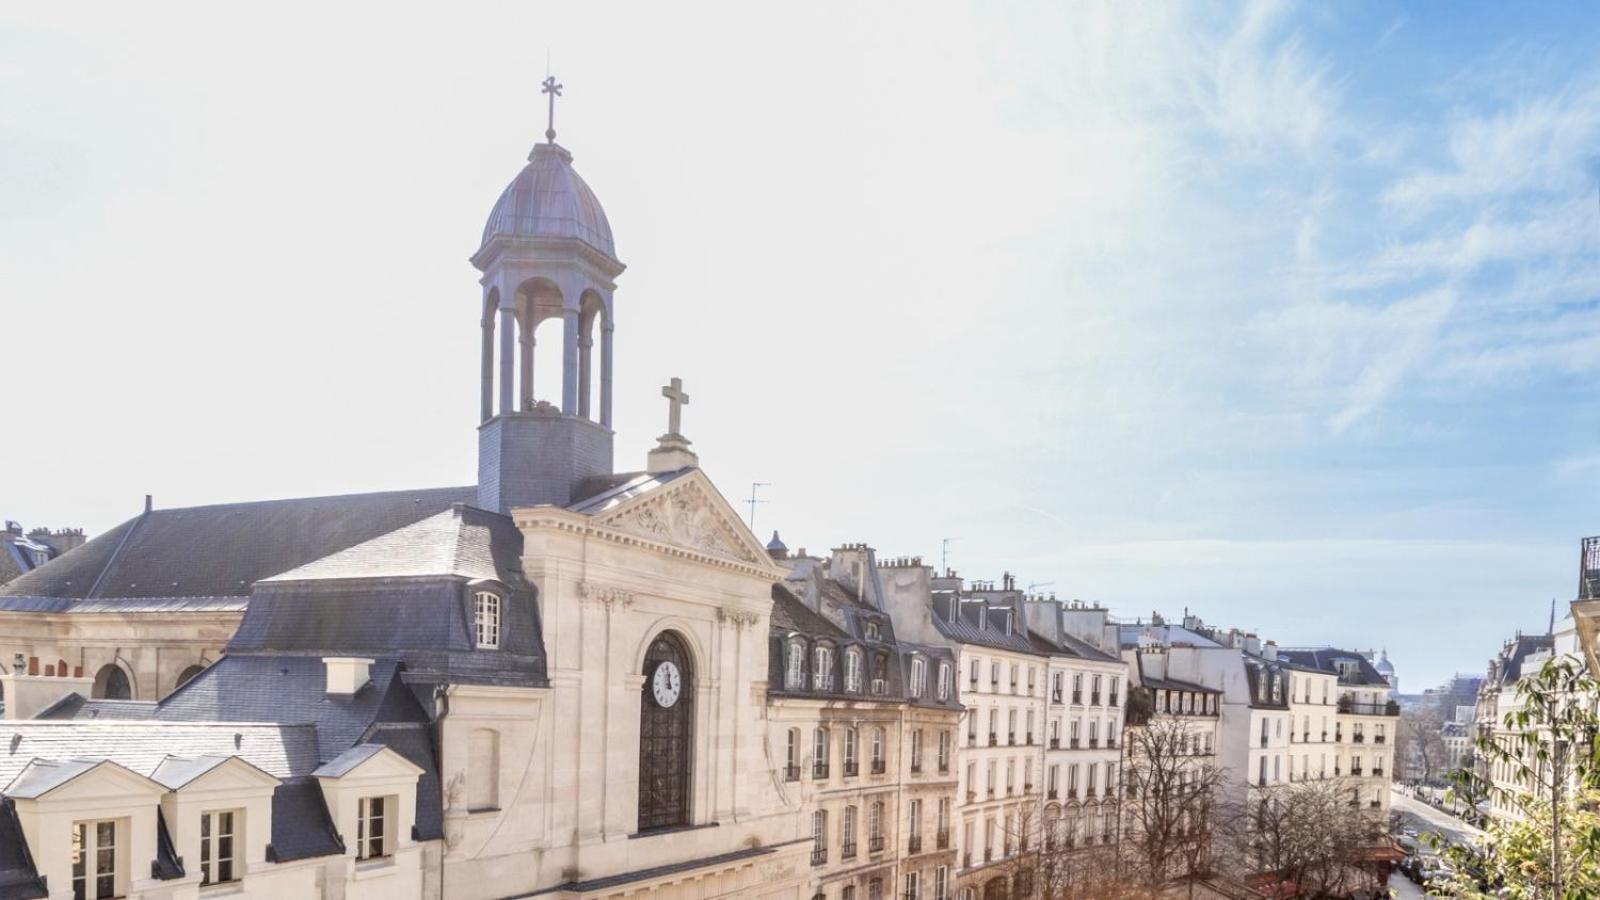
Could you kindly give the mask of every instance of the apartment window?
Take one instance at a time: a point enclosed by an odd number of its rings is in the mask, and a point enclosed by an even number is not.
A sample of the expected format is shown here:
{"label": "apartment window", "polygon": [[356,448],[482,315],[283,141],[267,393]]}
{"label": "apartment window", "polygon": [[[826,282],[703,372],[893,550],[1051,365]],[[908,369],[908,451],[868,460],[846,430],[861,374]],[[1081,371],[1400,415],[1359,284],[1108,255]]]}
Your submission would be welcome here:
{"label": "apartment window", "polygon": [[203,885],[236,881],[235,830],[236,816],[243,816],[238,811],[203,812],[200,823],[200,863]]}
{"label": "apartment window", "polygon": [[868,900],[882,900],[882,879],[877,876],[869,880],[867,892]]}
{"label": "apartment window", "polygon": [[941,662],[939,666],[937,688],[937,698],[941,701],[945,701],[949,699],[951,691],[951,669],[949,663]]}
{"label": "apartment window", "polygon": [[1099,673],[1092,676],[1091,687],[1091,703],[1094,705],[1099,705],[1101,698],[1101,691],[1102,677]]}
{"label": "apartment window", "polygon": [[1089,747],[1093,748],[1098,746],[1099,723],[1098,720],[1090,720],[1089,725],[1088,737],[1089,739]]}
{"label": "apartment window", "polygon": [[1031,709],[1026,712],[1025,743],[1030,745],[1033,743],[1034,725],[1034,713]]}
{"label": "apartment window", "polygon": [[787,733],[785,779],[787,781],[798,781],[800,777],[800,756],[801,752],[799,748],[800,732],[798,728],[790,728]]}
{"label": "apartment window", "polygon": [[923,696],[925,687],[925,678],[926,662],[920,658],[913,658],[911,668],[911,692],[913,697],[919,698]]}
{"label": "apartment window", "polygon": [[477,647],[481,649],[498,649],[500,640],[500,597],[492,592],[480,591],[475,593],[475,615]]}
{"label": "apartment window", "polygon": [[914,843],[920,838],[921,830],[920,824],[922,808],[920,799],[911,799],[908,805],[909,816],[908,821],[908,836]]}
{"label": "apartment window", "polygon": [[912,772],[920,772],[922,765],[922,732],[920,728],[912,731],[911,735],[910,752],[910,764]]}
{"label": "apartment window", "polygon": [[966,771],[966,783],[969,800],[975,797],[977,791],[975,763],[969,762]]}
{"label": "apartment window", "polygon": [[998,708],[991,708],[989,712],[989,742],[991,746],[997,744],[998,720]]}
{"label": "apartment window", "polygon": [[883,653],[879,653],[874,656],[872,668],[870,690],[873,695],[882,695],[887,693],[888,656]]}
{"label": "apartment window", "polygon": [[1008,759],[1006,767],[1006,793],[1008,796],[1014,793],[1015,779],[1015,759]]}
{"label": "apartment window", "polygon": [[912,872],[905,875],[905,900],[917,900],[920,896],[919,873]]}
{"label": "apartment window", "polygon": [[87,900],[91,898],[113,898],[121,895],[123,877],[118,864],[119,845],[117,823],[112,820],[74,822],[72,836],[72,884],[74,900]]}
{"label": "apartment window", "polygon": [[827,860],[827,810],[818,810],[813,812],[812,820],[813,848],[811,856],[811,862],[812,866],[821,865]]}
{"label": "apartment window", "polygon": [[1047,771],[1047,795],[1049,799],[1055,799],[1058,793],[1059,773],[1059,765],[1051,765]]}
{"label": "apartment window", "polygon": [[1052,695],[1051,699],[1053,703],[1058,703],[1062,702],[1063,696],[1063,673],[1058,672],[1053,674],[1052,681]]}
{"label": "apartment window", "polygon": [[814,652],[814,672],[813,676],[814,690],[832,690],[832,649],[825,646],[818,646]]}
{"label": "apartment window", "polygon": [[948,900],[948,866],[940,866],[935,870],[934,889],[934,900]]}
{"label": "apartment window", "polygon": [[1018,675],[1019,673],[1019,667],[1017,663],[1012,663],[1009,670],[1010,685],[1010,691],[1013,695],[1019,693],[1020,684]]}
{"label": "apartment window", "polygon": [[970,664],[970,674],[969,681],[971,689],[976,689],[979,683],[980,663],[979,659],[973,658]]}
{"label": "apartment window", "polygon": [[1109,682],[1109,692],[1108,705],[1113,706],[1118,706],[1119,686],[1119,679],[1113,675]]}
{"label": "apartment window", "polygon": [[951,738],[949,731],[940,731],[937,753],[937,764],[938,768],[941,773],[948,771],[950,754]]}
{"label": "apartment window", "polygon": [[992,798],[996,793],[998,782],[997,771],[997,762],[994,760],[990,760],[987,765],[986,780],[986,787],[988,796]]}
{"label": "apartment window", "polygon": [[844,774],[849,777],[858,774],[858,738],[856,729],[852,727],[846,729],[844,737]]}
{"label": "apartment window", "polygon": [[1079,745],[1080,731],[1080,720],[1075,718],[1070,721],[1070,747],[1075,748]]}
{"label": "apartment window", "polygon": [[881,633],[879,624],[875,621],[869,621],[866,625],[866,637],[870,640],[879,640]]}
{"label": "apartment window", "polygon": [[857,809],[854,805],[845,807],[842,818],[841,837],[841,858],[846,859],[854,858],[856,854],[856,829]]}
{"label": "apartment window", "polygon": [[804,679],[804,645],[797,641],[791,644],[789,648],[787,674],[786,672],[785,684],[787,688],[797,690],[803,687]]}
{"label": "apartment window", "polygon": [[813,763],[813,779],[826,779],[829,774],[829,734],[827,728],[817,728],[814,732]]}
{"label": "apartment window", "polygon": [[1079,772],[1079,763],[1071,763],[1068,768],[1068,784],[1067,789],[1069,797],[1077,797],[1079,780],[1078,776]]}
{"label": "apartment window", "polygon": [[1050,747],[1054,748],[1059,747],[1060,737],[1060,719],[1052,719],[1049,724]]}
{"label": "apartment window", "polygon": [[998,687],[1000,682],[1000,671],[1001,665],[998,660],[991,661],[991,671],[990,676],[991,686],[991,690],[998,691]]}
{"label": "apartment window", "polygon": [[1087,767],[1087,795],[1091,797],[1096,793],[1096,787],[1098,766],[1090,762]]}
{"label": "apartment window", "polygon": [[845,683],[846,692],[859,693],[862,689],[862,656],[859,650],[852,648],[846,652]]}
{"label": "apartment window", "polygon": [[1035,667],[1030,665],[1027,670],[1027,679],[1028,695],[1033,696],[1036,685],[1036,671]]}
{"label": "apartment window", "polygon": [[1072,703],[1077,704],[1081,704],[1082,700],[1082,681],[1083,677],[1081,673],[1075,673],[1073,676],[1072,699]]}
{"label": "apartment window", "polygon": [[872,743],[871,750],[873,774],[882,774],[885,768],[884,751],[884,732],[882,728],[875,728],[872,735]]}
{"label": "apartment window", "polygon": [[856,900],[856,887],[853,885],[846,885],[841,889],[840,900]]}
{"label": "apartment window", "polygon": [[1014,745],[1016,742],[1017,718],[1017,710],[1013,708],[1008,711],[1008,743]]}
{"label": "apartment window", "polygon": [[868,834],[871,847],[874,851],[881,850],[883,837],[882,829],[884,809],[884,802],[876,801],[869,808]]}
{"label": "apartment window", "polygon": [[372,859],[390,856],[393,851],[390,838],[390,816],[396,804],[394,797],[362,797],[358,802],[357,859]]}
{"label": "apartment window", "polygon": [[1024,770],[1023,783],[1025,792],[1029,790],[1033,782],[1032,769],[1032,758],[1024,759]]}
{"label": "apartment window", "polygon": [[967,722],[967,728],[968,746],[975,746],[977,743],[977,729],[978,711],[974,709],[970,710],[966,718]]}

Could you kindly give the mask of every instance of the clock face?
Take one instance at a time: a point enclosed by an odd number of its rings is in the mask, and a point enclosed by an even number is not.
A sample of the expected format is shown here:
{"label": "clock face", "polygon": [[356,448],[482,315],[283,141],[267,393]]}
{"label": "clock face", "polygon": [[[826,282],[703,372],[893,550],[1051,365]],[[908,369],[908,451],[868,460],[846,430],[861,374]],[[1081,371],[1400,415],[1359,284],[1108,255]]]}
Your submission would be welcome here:
{"label": "clock face", "polygon": [[652,694],[659,707],[670,708],[678,701],[682,685],[680,672],[676,664],[670,661],[663,661],[655,669],[652,678]]}

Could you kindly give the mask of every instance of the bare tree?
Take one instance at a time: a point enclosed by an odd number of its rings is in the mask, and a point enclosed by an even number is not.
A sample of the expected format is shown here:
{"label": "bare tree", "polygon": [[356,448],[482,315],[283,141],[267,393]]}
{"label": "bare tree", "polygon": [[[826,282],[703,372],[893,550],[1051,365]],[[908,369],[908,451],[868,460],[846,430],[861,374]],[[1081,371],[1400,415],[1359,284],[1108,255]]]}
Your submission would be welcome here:
{"label": "bare tree", "polygon": [[1420,769],[1421,781],[1426,784],[1434,783],[1436,776],[1442,776],[1449,754],[1443,735],[1444,719],[1441,709],[1430,705],[1403,711],[1397,731],[1396,760],[1405,764],[1408,769],[1414,765]]}
{"label": "bare tree", "polygon": [[1315,898],[1342,897],[1357,889],[1372,887],[1370,871],[1363,866],[1363,854],[1383,840],[1383,821],[1353,802],[1348,788],[1338,780],[1319,779],[1258,789],[1242,826],[1233,830],[1227,842],[1230,848],[1225,865],[1251,875],[1269,874],[1282,883],[1294,885],[1297,897]]}
{"label": "bare tree", "polygon": [[1153,894],[1179,878],[1191,880],[1212,872],[1216,837],[1229,813],[1218,801],[1225,772],[1213,764],[1213,756],[1201,753],[1200,741],[1190,722],[1180,716],[1154,716],[1137,725],[1130,696],[1130,720],[1125,734],[1118,869],[1123,880]]}

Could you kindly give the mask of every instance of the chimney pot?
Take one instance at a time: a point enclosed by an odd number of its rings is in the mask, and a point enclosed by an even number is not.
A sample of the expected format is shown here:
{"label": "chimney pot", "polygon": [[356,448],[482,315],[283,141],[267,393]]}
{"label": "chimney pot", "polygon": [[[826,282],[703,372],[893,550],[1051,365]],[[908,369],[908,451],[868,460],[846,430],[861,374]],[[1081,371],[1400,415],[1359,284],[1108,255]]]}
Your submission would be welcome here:
{"label": "chimney pot", "polygon": [[373,662],[371,658],[346,657],[324,657],[326,676],[326,693],[333,696],[350,696],[355,694],[370,681],[369,669]]}

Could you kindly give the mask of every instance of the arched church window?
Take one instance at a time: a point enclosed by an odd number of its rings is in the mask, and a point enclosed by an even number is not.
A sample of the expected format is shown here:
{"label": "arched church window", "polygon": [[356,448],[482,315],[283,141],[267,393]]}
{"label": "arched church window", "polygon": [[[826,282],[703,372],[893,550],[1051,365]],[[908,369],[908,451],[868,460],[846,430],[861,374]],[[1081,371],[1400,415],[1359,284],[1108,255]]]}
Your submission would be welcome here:
{"label": "arched church window", "polygon": [[501,599],[497,594],[487,591],[479,591],[475,593],[474,604],[476,635],[476,646],[481,649],[498,649],[500,642]]}
{"label": "arched church window", "polygon": [[113,663],[103,666],[96,674],[92,691],[93,697],[101,699],[126,700],[132,697],[131,683],[122,668]]}
{"label": "arched church window", "polygon": [[184,669],[178,676],[174,688],[181,687],[203,671],[204,667],[198,664],[194,664]]}
{"label": "arched church window", "polygon": [[476,729],[469,734],[468,749],[467,776],[468,785],[467,804],[469,811],[498,809],[499,742],[498,733],[491,729]]}
{"label": "arched church window", "polygon": [[652,642],[646,654],[643,672],[639,758],[639,828],[641,832],[689,824],[689,796],[692,772],[693,674],[690,657],[682,640],[673,632],[664,632]]}
{"label": "arched church window", "polygon": [[852,647],[846,651],[845,662],[845,691],[858,694],[862,688],[862,655],[859,649]]}

